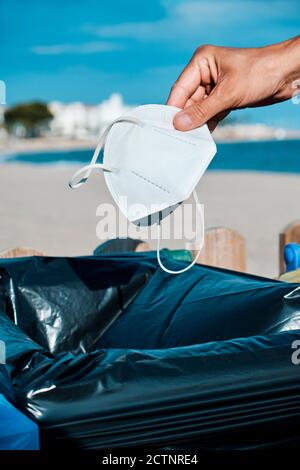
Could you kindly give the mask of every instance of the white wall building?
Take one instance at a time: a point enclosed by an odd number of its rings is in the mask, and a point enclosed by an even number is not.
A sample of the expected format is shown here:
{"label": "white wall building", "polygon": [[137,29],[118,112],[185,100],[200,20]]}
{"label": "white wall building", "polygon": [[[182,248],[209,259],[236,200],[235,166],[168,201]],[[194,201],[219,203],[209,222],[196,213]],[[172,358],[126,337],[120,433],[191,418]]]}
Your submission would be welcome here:
{"label": "white wall building", "polygon": [[103,127],[121,115],[126,113],[132,108],[124,104],[121,95],[117,94],[113,94],[110,98],[97,105],[86,105],[80,102],[75,102],[67,104],[55,101],[50,103],[49,107],[55,118],[50,122],[50,134],[55,135],[81,139],[93,137],[97,138],[101,133]]}

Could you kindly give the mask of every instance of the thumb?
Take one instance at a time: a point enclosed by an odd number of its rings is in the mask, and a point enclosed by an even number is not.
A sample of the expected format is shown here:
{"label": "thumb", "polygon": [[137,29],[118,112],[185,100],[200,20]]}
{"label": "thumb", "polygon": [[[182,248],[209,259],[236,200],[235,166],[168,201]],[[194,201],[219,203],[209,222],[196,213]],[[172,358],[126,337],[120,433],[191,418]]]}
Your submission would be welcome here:
{"label": "thumb", "polygon": [[216,87],[214,91],[206,98],[186,108],[179,112],[175,115],[173,124],[176,129],[182,131],[186,131],[191,130],[200,126],[206,123],[220,113],[225,111],[227,107],[222,96],[221,90]]}

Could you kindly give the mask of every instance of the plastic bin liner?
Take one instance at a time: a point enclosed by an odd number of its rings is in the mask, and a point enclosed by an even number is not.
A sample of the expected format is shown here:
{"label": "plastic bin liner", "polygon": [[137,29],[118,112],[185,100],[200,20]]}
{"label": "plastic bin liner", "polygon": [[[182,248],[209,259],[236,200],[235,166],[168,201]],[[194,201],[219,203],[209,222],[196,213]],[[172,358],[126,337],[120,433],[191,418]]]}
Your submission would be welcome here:
{"label": "plastic bin liner", "polygon": [[289,284],[248,275],[201,266],[197,266],[193,270],[178,276],[168,275],[158,269],[148,282],[143,291],[117,320],[111,328],[102,336],[99,346],[107,348],[121,347],[126,348],[164,348],[182,346],[255,335],[273,333],[300,328],[300,291],[288,300],[283,298],[299,284]]}
{"label": "plastic bin liner", "polygon": [[[282,297],[298,285],[200,266],[179,276],[170,275],[157,268],[156,255],[140,254],[115,257],[106,256],[74,259],[37,257],[12,261],[0,260],[4,287],[11,304],[11,317],[33,340],[53,353],[66,352],[90,352],[100,347],[111,348],[164,348],[189,345],[281,331],[289,328],[294,318],[298,321],[298,309],[290,311]],[[168,263],[173,261],[167,256]]]}
{"label": "plastic bin liner", "polygon": [[[67,259],[36,258],[0,262],[7,311],[0,314],[0,339],[7,342],[7,367],[19,406],[41,426],[43,447],[69,446],[92,449],[145,445],[168,446],[232,449],[299,445],[300,405],[300,367],[292,358],[300,338],[299,323],[300,297],[298,284],[290,284],[197,265],[189,272],[179,276],[168,275],[157,269],[155,254],[130,255]],[[71,316],[82,290],[88,298],[87,287],[91,290],[130,285],[133,280],[146,273],[147,280],[131,300],[109,324],[89,353],[75,352],[51,353],[46,343],[42,346],[33,341],[36,331],[29,329],[26,335],[27,318],[34,314],[37,324],[50,319],[53,310],[59,320],[63,307]],[[59,302],[66,294],[69,302],[56,304],[55,296],[48,297],[52,285],[60,286]],[[75,290],[64,290],[72,271]],[[183,264],[166,260],[175,270]],[[36,291],[44,299],[41,303],[34,301]],[[101,304],[97,312],[101,317]],[[63,323],[58,320],[58,330]]]}
{"label": "plastic bin liner", "polygon": [[0,396],[0,450],[39,450],[39,433],[37,424],[32,421],[11,405],[1,393]]}
{"label": "plastic bin liner", "polygon": [[125,263],[121,269],[117,269],[117,263],[100,264],[92,258],[81,261],[77,259],[69,260],[62,258],[44,258],[34,257],[0,262],[0,270],[2,265],[6,265],[6,270],[2,271],[3,285],[11,304],[11,316],[20,327],[24,331],[39,344],[55,354],[66,351],[85,352],[95,349],[95,344],[108,328],[129,304],[146,283],[151,271],[147,266]]}

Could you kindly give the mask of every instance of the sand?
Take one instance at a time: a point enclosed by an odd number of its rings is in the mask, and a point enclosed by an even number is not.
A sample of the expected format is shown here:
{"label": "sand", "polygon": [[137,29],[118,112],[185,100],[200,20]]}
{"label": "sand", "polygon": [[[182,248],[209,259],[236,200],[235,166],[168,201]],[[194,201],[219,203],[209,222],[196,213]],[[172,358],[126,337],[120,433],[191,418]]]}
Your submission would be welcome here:
{"label": "sand", "polygon": [[[77,166],[36,166],[16,164],[2,164],[0,168],[0,196],[1,200],[0,213],[1,226],[0,231],[0,251],[17,246],[28,246],[43,250],[50,255],[81,255],[90,254],[101,241],[97,238],[96,229],[99,218],[95,215],[98,204],[111,202],[111,198],[105,186],[102,175],[93,175],[87,185],[79,190],[71,191],[66,184]],[[300,218],[300,175],[241,172],[207,172],[198,188],[199,197],[205,205],[206,227],[225,226],[238,230],[247,240],[247,272],[273,277],[278,275],[278,241],[280,231],[289,223]],[[165,242],[163,246],[178,247],[184,245],[181,241]]]}

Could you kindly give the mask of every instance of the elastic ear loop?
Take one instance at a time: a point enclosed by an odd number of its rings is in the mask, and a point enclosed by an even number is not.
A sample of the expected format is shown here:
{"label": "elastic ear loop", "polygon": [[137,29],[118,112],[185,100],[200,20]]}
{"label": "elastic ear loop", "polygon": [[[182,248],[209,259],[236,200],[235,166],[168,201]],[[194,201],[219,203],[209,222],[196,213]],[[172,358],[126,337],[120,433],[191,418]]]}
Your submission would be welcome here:
{"label": "elastic ear loop", "polygon": [[[117,170],[100,163],[96,163],[101,150],[104,146],[109,132],[114,124],[121,122],[127,122],[142,126],[144,125],[143,121],[137,118],[128,116],[124,116],[117,119],[110,123],[108,127],[105,129],[95,150],[92,158],[90,164],[86,165],[75,172],[69,182],[69,187],[72,189],[76,189],[86,183],[89,177],[94,169],[100,169],[105,172],[112,172]],[[77,182],[78,177],[83,174],[85,175]]]}
{"label": "elastic ear loop", "polygon": [[204,238],[205,234],[204,227],[204,216],[202,208],[197,196],[196,191],[193,191],[193,196],[196,206],[197,210],[199,211],[201,222],[201,237],[200,246],[197,254],[193,261],[189,265],[184,268],[180,270],[176,271],[166,268],[163,264],[161,260],[160,254],[160,250],[161,230],[160,223],[157,224],[157,257],[158,263],[162,270],[170,274],[179,274],[188,271],[191,267],[195,265],[199,257],[201,252],[204,245]]}

